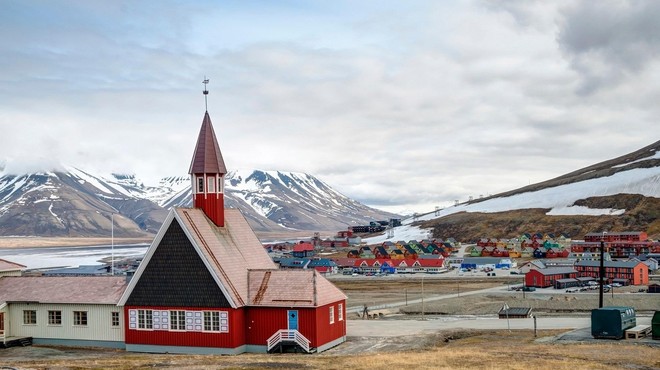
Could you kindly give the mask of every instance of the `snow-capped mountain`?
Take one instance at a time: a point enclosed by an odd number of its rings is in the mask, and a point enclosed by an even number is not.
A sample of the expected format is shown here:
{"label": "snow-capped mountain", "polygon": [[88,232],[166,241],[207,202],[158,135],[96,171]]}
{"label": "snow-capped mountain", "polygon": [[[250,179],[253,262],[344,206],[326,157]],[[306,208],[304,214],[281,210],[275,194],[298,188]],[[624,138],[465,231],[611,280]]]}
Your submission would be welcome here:
{"label": "snow-capped mountain", "polygon": [[[518,236],[525,232],[544,232],[561,233],[580,238],[586,233],[606,230],[617,231],[645,231],[651,236],[660,237],[660,141],[632,153],[590,166],[553,179],[489,197],[461,204],[404,221],[404,226],[394,232],[409,235],[422,235],[427,238],[429,233],[439,237],[453,237],[463,240],[473,240],[483,237],[509,237]],[[384,237],[378,237],[368,242],[378,242]]]}
{"label": "snow-capped mountain", "polygon": [[[69,167],[64,171],[18,175],[5,175],[0,178],[0,235],[31,236],[106,236],[110,233],[112,217],[115,223],[114,230],[116,236],[137,237],[152,234],[157,231],[169,208],[176,206],[191,206],[190,178],[186,176],[164,178],[155,186],[147,186],[134,175],[113,174],[108,176],[98,176],[74,167]],[[304,230],[311,231],[327,231],[345,229],[348,225],[362,224],[395,216],[388,213],[370,208],[346,197],[311,175],[300,173],[255,170],[230,172],[226,177],[225,206],[241,209],[253,228],[258,231]]]}

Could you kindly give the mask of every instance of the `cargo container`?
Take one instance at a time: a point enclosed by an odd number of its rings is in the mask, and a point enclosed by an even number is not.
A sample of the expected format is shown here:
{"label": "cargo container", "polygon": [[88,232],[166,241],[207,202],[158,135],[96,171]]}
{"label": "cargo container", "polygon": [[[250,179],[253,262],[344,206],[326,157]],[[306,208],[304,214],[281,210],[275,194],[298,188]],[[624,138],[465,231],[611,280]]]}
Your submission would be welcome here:
{"label": "cargo container", "polygon": [[660,311],[655,311],[654,315],[652,319],[652,339],[659,340],[660,340]]}
{"label": "cargo container", "polygon": [[593,338],[606,339],[620,339],[624,338],[625,330],[629,329],[636,326],[636,315],[633,307],[621,306],[616,307],[605,307],[592,310],[591,315],[591,330]]}

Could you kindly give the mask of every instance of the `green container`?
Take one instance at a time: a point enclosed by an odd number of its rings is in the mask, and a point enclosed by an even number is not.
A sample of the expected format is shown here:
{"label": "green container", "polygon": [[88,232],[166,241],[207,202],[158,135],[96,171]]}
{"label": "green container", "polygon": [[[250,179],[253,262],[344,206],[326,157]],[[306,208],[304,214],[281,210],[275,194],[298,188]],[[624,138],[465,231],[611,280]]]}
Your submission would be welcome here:
{"label": "green container", "polygon": [[660,311],[656,311],[652,319],[652,339],[659,340],[660,340]]}
{"label": "green container", "polygon": [[632,328],[636,326],[636,315],[633,307],[621,306],[616,307],[605,307],[592,310],[591,315],[591,330],[593,338],[612,339],[622,339],[625,334],[625,330]]}

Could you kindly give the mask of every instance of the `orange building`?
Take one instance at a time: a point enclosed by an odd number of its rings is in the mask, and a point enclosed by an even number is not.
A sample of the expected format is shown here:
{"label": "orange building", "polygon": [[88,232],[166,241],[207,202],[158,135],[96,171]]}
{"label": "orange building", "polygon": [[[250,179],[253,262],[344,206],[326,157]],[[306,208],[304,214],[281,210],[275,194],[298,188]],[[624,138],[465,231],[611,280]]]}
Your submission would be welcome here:
{"label": "orange building", "polygon": [[[631,285],[648,285],[649,279],[649,270],[647,265],[639,261],[604,261],[605,273],[605,279],[609,282],[616,280],[624,280]],[[576,263],[575,268],[578,272],[578,276],[583,277],[590,277],[599,278],[600,261],[588,261],[584,260]]]}

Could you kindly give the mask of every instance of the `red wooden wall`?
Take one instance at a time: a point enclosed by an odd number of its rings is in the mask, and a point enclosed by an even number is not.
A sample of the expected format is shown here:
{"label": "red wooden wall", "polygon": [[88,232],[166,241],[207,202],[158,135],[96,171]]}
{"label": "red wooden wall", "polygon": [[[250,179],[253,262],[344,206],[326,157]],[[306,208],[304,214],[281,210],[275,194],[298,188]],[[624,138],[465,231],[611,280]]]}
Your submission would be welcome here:
{"label": "red wooden wall", "polygon": [[159,310],[175,310],[198,311],[204,310],[215,311],[218,309],[208,308],[209,309],[186,307],[148,307],[124,306],[124,322],[126,323],[125,336],[125,340],[126,344],[140,344],[151,345],[174,346],[214,347],[219,348],[235,348],[245,344],[245,311],[243,308],[239,309],[221,309],[229,313],[229,333],[218,333],[183,331],[153,330],[138,330],[129,328],[129,309],[136,309]]}

